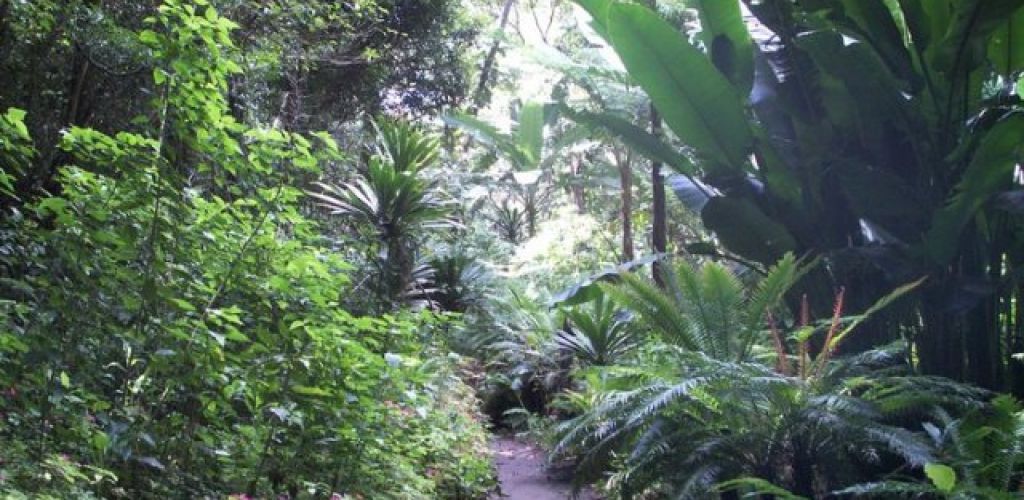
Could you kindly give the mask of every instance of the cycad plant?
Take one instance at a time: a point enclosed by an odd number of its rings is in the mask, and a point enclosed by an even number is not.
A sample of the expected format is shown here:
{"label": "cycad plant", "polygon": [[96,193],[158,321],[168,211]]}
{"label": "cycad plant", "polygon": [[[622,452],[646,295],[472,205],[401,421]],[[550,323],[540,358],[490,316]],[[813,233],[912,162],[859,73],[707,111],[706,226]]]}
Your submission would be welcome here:
{"label": "cycad plant", "polygon": [[1019,499],[1024,483],[1024,408],[1009,395],[996,397],[990,404],[975,410],[960,418],[954,418],[942,409],[934,411],[931,419],[923,424],[936,461],[925,465],[919,475],[898,474],[886,480],[860,484],[835,492],[836,495],[849,495],[872,498],[918,498],[922,497],[956,499]]}
{"label": "cycad plant", "polygon": [[720,360],[744,361],[749,359],[756,341],[764,332],[766,314],[780,306],[786,293],[812,266],[789,254],[783,258],[752,286],[745,286],[739,277],[722,264],[711,262],[699,268],[682,259],[675,266],[675,272],[663,272],[664,290],[633,274],[622,274],[620,284],[601,284],[602,290],[617,302],[638,314],[644,325],[663,341]]}
{"label": "cycad plant", "polygon": [[[909,385],[891,375],[909,371],[905,356],[886,351],[874,351],[851,358],[833,358],[840,344],[867,316],[907,292],[913,285],[898,289],[861,315],[845,317],[839,299],[834,316],[819,326],[806,321],[792,322],[792,336],[780,335],[775,319],[785,312],[782,294],[808,269],[788,256],[756,284],[746,286],[726,268],[713,263],[699,270],[687,264],[680,265],[664,291],[636,277],[625,277],[621,283],[603,288],[638,314],[639,322],[657,335],[656,341],[646,346],[635,364],[590,369],[585,390],[567,399],[577,402],[580,415],[559,425],[554,455],[578,457],[580,482],[609,476],[608,484],[625,498],[641,494],[662,494],[677,498],[702,498],[718,490],[723,482],[750,479],[810,498],[863,479],[861,473],[891,461],[919,468],[936,459],[923,437],[890,422],[890,413],[905,412],[908,406],[976,397],[970,390],[950,393],[949,384]],[[726,496],[738,495],[737,487],[749,492],[748,482],[726,483]],[[796,344],[798,370],[790,365],[789,344]]]}
{"label": "cycad plant", "polygon": [[490,289],[490,278],[487,268],[471,256],[458,252],[448,255],[435,257],[428,262],[432,272],[430,292],[427,296],[431,306],[442,311],[464,313],[483,307],[487,294]]}
{"label": "cycad plant", "polygon": [[407,124],[383,122],[378,125],[379,151],[369,159],[365,169],[357,179],[343,184],[317,183],[321,191],[309,193],[333,214],[346,217],[362,229],[371,230],[379,247],[373,260],[378,268],[377,290],[380,298],[390,301],[400,300],[407,292],[414,279],[416,251],[421,231],[450,225],[447,217],[449,208],[442,198],[435,181],[427,181],[420,173],[438,159],[438,141]]}
{"label": "cycad plant", "polygon": [[555,335],[555,341],[560,348],[571,353],[584,366],[594,365],[599,366],[612,364],[620,358],[636,348],[640,340],[629,324],[630,316],[628,312],[617,309],[616,304],[602,294],[588,304],[562,310],[568,324]]}
{"label": "cycad plant", "polygon": [[514,245],[518,244],[526,238],[527,234],[527,214],[525,210],[519,207],[515,201],[510,199],[506,199],[499,202],[492,202],[492,209],[493,213],[490,217],[492,223],[500,238],[505,241]]}
{"label": "cycad plant", "polygon": [[477,342],[487,352],[488,378],[482,389],[486,401],[485,410],[497,421],[501,420],[502,412],[511,408],[523,408],[535,413],[545,413],[550,396],[564,389],[568,384],[571,358],[552,341],[552,336],[560,327],[560,316],[545,305],[511,290],[509,297],[495,300],[492,305],[495,318],[494,326],[490,330],[479,332]]}

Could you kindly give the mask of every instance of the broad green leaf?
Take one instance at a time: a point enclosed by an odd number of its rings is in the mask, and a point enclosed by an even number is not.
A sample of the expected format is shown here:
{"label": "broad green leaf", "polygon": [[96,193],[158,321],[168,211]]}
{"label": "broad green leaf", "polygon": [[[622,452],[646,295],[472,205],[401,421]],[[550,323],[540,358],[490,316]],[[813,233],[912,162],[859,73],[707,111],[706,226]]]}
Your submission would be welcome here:
{"label": "broad green leaf", "polygon": [[733,84],[741,96],[749,95],[753,83],[754,65],[754,49],[751,37],[743,19],[739,0],[696,0],[695,5],[698,10],[702,29],[701,38],[712,62]]}
{"label": "broad green leaf", "polygon": [[515,138],[500,131],[492,125],[470,115],[463,114],[445,115],[442,119],[450,126],[457,127],[468,133],[480,142],[493,148],[513,164],[517,170],[530,169],[530,161],[520,148]]}
{"label": "broad green leaf", "polygon": [[1024,8],[1019,9],[997,28],[990,39],[988,49],[988,56],[996,71],[1004,75],[1010,75],[1016,71],[1024,68]]}
{"label": "broad green leaf", "polygon": [[[929,15],[939,14],[936,18],[948,21],[944,30],[942,25],[933,25],[932,33],[938,36],[945,35],[934,48],[933,64],[938,71],[947,72],[957,69],[975,70],[986,62],[985,45],[996,30],[1000,29],[1010,19],[1021,6],[1020,0],[959,0],[950,3],[951,9],[940,8],[947,2],[931,2]],[[963,47],[972,47],[970,51],[964,54]],[[948,10],[950,15],[941,14],[941,10]]]}
{"label": "broad green leaf", "polygon": [[952,492],[956,485],[957,479],[955,470],[948,466],[943,464],[934,463],[930,463],[925,465],[924,469],[927,476],[932,482],[936,488],[943,492],[948,493]]}
{"label": "broad green leaf", "polygon": [[171,298],[170,301],[183,311],[191,312],[196,310],[195,306],[187,300],[176,298]]}
{"label": "broad green leaf", "polygon": [[139,40],[144,44],[151,46],[156,46],[159,42],[159,37],[154,31],[150,30],[144,30],[138,34]]}
{"label": "broad green leaf", "polygon": [[23,139],[31,139],[26,125],[24,123],[24,119],[26,116],[26,111],[19,108],[10,107],[5,113],[4,117],[10,124],[14,126],[19,136]]}
{"label": "broad green leaf", "polygon": [[902,11],[895,7],[891,1],[883,0],[842,0],[843,13],[856,25],[850,31],[856,31],[863,40],[871,45],[893,73],[905,80],[917,79],[906,43],[905,20],[902,15]]}
{"label": "broad green leaf", "polygon": [[692,175],[696,173],[696,167],[684,156],[657,137],[629,121],[609,112],[596,113],[584,111],[574,111],[567,108],[563,108],[567,117],[580,123],[593,127],[602,129],[619,139],[632,150],[650,159],[662,162],[670,166],[678,172]]}
{"label": "broad green leaf", "polygon": [[715,233],[717,237],[726,249],[742,257],[767,265],[773,264],[789,252],[796,251],[796,241],[784,226],[764,214],[758,207],[748,200],[725,197],[715,197],[710,199],[702,211],[702,218],[707,228]]}
{"label": "broad green leaf", "polygon": [[613,46],[630,74],[641,86],[652,100],[665,122],[679,138],[713,161],[709,168],[739,171],[746,165],[752,142],[752,136],[741,101],[728,81],[698,49],[688,43],[679,32],[653,11],[639,5],[614,4],[609,9],[609,30]]}
{"label": "broad green leaf", "polygon": [[517,132],[517,145],[531,165],[522,168],[534,167],[539,163],[542,156],[544,137],[544,105],[539,103],[531,102],[523,105],[519,112]]}
{"label": "broad green leaf", "polygon": [[575,0],[575,2],[583,8],[592,18],[591,26],[598,34],[607,40],[609,39],[607,24],[609,6],[612,4],[612,0]]}
{"label": "broad green leaf", "polygon": [[25,110],[19,108],[13,107],[9,107],[5,113],[5,118],[12,122],[22,122],[27,114]]}
{"label": "broad green leaf", "polygon": [[443,120],[450,126],[462,129],[473,136],[477,140],[488,145],[495,146],[501,143],[509,143],[509,137],[490,124],[473,116],[465,114],[444,115]]}
{"label": "broad green leaf", "polygon": [[325,397],[330,396],[330,392],[322,388],[299,385],[293,385],[290,389],[294,392],[301,395],[317,397]]}
{"label": "broad green leaf", "polygon": [[576,283],[564,290],[554,295],[549,303],[550,307],[572,306],[590,302],[603,295],[599,283],[616,281],[622,274],[634,271],[638,268],[653,263],[664,255],[654,254],[636,259],[602,271],[586,278]]}
{"label": "broad green leaf", "polygon": [[992,127],[981,140],[968,167],[948,204],[936,213],[926,237],[927,252],[937,264],[946,264],[954,256],[959,244],[960,233],[979,209],[993,196],[1011,186],[1016,165],[1021,161],[1022,149],[1021,137],[1024,132],[1024,113],[1015,113]]}

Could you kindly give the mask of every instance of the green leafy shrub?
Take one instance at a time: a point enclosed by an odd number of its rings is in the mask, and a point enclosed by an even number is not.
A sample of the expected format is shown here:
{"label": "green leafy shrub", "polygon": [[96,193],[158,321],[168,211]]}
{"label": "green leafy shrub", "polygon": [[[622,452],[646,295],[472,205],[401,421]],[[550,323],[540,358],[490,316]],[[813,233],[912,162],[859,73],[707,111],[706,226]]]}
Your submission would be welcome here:
{"label": "green leafy shrub", "polygon": [[684,262],[664,277],[664,291],[636,276],[625,275],[619,284],[602,284],[602,289],[636,312],[639,323],[658,336],[638,350],[638,356],[607,367],[593,366],[581,372],[582,387],[562,397],[562,404],[578,415],[558,425],[553,457],[578,458],[577,481],[584,482],[606,477],[605,486],[625,498],[647,495],[693,498],[725,491],[779,493],[816,499],[897,463],[920,469],[940,456],[922,434],[901,424],[907,416],[942,406],[956,411],[981,406],[986,392],[941,379],[912,377],[904,354],[879,349],[847,358],[834,357],[841,343],[866,318],[918,285],[919,281],[897,289],[862,314],[844,318],[842,292],[837,296],[834,317],[817,325],[809,323],[806,302],[785,336],[778,327],[782,320],[793,320],[784,307],[783,296],[808,268],[787,256],[756,283],[745,285],[727,268],[712,263],[698,269]]}
{"label": "green leafy shrub", "polygon": [[[136,121],[140,130],[109,135],[85,127],[66,130],[61,146],[71,160],[58,173],[59,189],[4,215],[0,225],[3,326],[0,343],[0,493],[17,497],[221,497],[232,494],[330,497],[333,493],[392,498],[481,497],[492,484],[482,427],[466,387],[452,373],[455,361],[443,356],[430,365],[417,359],[437,355],[428,344],[450,320],[447,316],[399,311],[379,317],[361,317],[342,308],[352,267],[326,245],[315,223],[302,214],[303,193],[295,187],[343,156],[328,134],[302,135],[275,128],[248,128],[231,119],[225,97],[228,76],[240,70],[231,58],[231,23],[203,3],[167,0],[139,37],[153,58],[153,113]],[[32,156],[15,113],[7,113],[0,141],[3,169]]]}

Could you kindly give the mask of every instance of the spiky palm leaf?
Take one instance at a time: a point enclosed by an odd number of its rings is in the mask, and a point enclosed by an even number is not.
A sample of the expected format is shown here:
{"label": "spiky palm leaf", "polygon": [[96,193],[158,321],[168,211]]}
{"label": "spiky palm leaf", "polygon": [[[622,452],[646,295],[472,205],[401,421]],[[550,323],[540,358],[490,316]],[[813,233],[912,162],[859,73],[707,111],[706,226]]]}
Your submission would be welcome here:
{"label": "spiky palm leaf", "polygon": [[375,228],[380,238],[386,241],[404,238],[415,229],[443,226],[449,223],[445,218],[450,208],[437,195],[432,184],[420,178],[413,172],[399,170],[392,165],[376,157],[371,159],[362,178],[343,184],[316,183],[322,191],[308,193],[332,214],[346,216]]}
{"label": "spiky palm leaf", "polygon": [[959,418],[954,418],[943,409],[934,411],[931,420],[923,424],[926,434],[931,438],[932,456],[942,461],[923,463],[926,474],[930,468],[947,470],[946,482],[939,482],[927,474],[921,479],[894,477],[885,480],[860,484],[841,490],[835,493],[884,498],[922,496],[928,497],[1006,499],[1019,498],[1024,482],[1020,479],[1024,471],[1024,410],[1011,396],[1001,396]]}
{"label": "spiky palm leaf", "polygon": [[528,223],[526,211],[507,199],[499,204],[494,204],[494,213],[491,217],[491,220],[500,237],[505,241],[514,244],[518,244],[524,239]]}
{"label": "spiky palm leaf", "polygon": [[393,123],[383,123],[378,126],[381,154],[370,158],[365,170],[359,178],[343,184],[317,183],[319,190],[307,193],[332,214],[344,216],[361,227],[372,228],[381,246],[377,262],[381,274],[379,284],[387,299],[404,300],[411,289],[415,288],[415,249],[417,245],[417,236],[420,231],[451,225],[447,217],[450,210],[448,204],[443,201],[434,182],[429,182],[420,177],[420,171],[437,159],[437,141],[408,125]]}
{"label": "spiky palm leaf", "polygon": [[464,313],[482,305],[489,289],[488,274],[487,269],[473,258],[461,253],[457,253],[452,255],[437,257],[428,262],[433,271],[432,282],[432,292],[428,298],[436,308],[447,311]]}
{"label": "spiky palm leaf", "polygon": [[[580,480],[595,480],[612,467],[617,487],[637,494],[651,489],[680,498],[702,498],[718,482],[748,477],[764,480],[809,497],[821,494],[821,484],[850,485],[857,479],[848,473],[850,463],[875,463],[888,456],[918,468],[935,460],[939,453],[927,444],[919,433],[890,424],[889,408],[873,398],[884,393],[887,398],[913,398],[920,388],[894,382],[888,371],[880,372],[882,379],[872,379],[868,370],[851,367],[830,367],[815,379],[786,376],[761,363],[723,360],[697,352],[669,349],[674,354],[659,361],[672,366],[659,366],[653,358],[633,368],[612,367],[586,379],[596,392],[593,404],[581,415],[558,426],[559,441],[554,449],[555,454],[580,456]],[[892,362],[893,353],[830,360],[834,365]],[[960,386],[960,397],[971,399],[979,395]],[[803,483],[795,482],[795,471],[810,475]],[[795,469],[797,463],[818,465],[807,469]],[[917,402],[927,408],[936,398]],[[859,374],[852,382],[842,377],[848,374]],[[826,477],[815,471],[834,470]],[[872,384],[866,392],[863,384]]]}
{"label": "spiky palm leaf", "polygon": [[640,341],[634,331],[629,328],[629,319],[628,315],[616,310],[616,306],[612,301],[601,295],[587,306],[564,310],[565,317],[572,323],[569,327],[558,332],[554,340],[560,348],[570,352],[585,365],[607,365],[613,363],[636,347]]}
{"label": "spiky palm leaf", "polygon": [[664,340],[719,359],[745,360],[749,358],[752,346],[762,335],[765,329],[766,314],[780,305],[785,294],[815,263],[808,264],[788,254],[753,286],[745,288],[737,276],[727,268],[717,263],[706,264],[699,270],[686,261],[680,261],[672,272],[664,273],[665,291],[643,279],[626,274],[619,284],[603,284],[602,289],[614,299],[637,313],[643,322]]}
{"label": "spiky palm leaf", "polygon": [[436,162],[439,156],[438,138],[424,134],[408,123],[386,121],[376,123],[379,139],[379,151],[378,156],[386,158],[396,171],[417,173]]}

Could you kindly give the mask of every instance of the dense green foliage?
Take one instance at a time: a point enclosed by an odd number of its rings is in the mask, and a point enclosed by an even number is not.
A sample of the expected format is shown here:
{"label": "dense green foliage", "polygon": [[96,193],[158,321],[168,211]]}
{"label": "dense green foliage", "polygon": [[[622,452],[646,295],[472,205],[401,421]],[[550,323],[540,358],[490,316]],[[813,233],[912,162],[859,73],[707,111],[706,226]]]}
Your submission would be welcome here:
{"label": "dense green foliage", "polygon": [[[912,276],[930,275],[915,313],[881,322],[860,346],[892,340],[898,324],[915,343],[924,372],[968,379],[990,388],[1008,388],[1011,355],[1021,348],[1022,323],[1011,305],[1019,301],[1020,217],[1007,201],[1020,192],[1013,175],[1020,161],[1021,101],[1014,88],[1022,48],[1010,38],[1022,10],[1016,1],[916,2],[790,1],[744,2],[761,24],[776,35],[759,46],[753,45],[734,2],[729,8],[702,6],[703,49],[690,43],[674,26],[646,7],[609,2],[585,2],[630,74],[646,91],[676,136],[691,149],[672,163],[682,174],[698,177],[713,190],[701,208],[703,222],[727,251],[767,266],[789,251],[822,255],[830,272],[811,275],[802,287],[814,297],[835,286],[851,287],[850,303],[863,307],[885,290]],[[830,307],[826,300],[811,304],[820,313]],[[965,352],[944,347],[962,341]]]}
{"label": "dense green foliage", "polygon": [[[0,336],[0,386],[4,387],[0,425],[2,492],[74,496],[217,496],[233,493],[329,496],[333,492],[404,497],[481,495],[491,484],[484,439],[469,390],[459,379],[435,335],[446,319],[433,313],[400,311],[377,317],[360,317],[343,307],[354,269],[330,248],[301,207],[300,181],[317,175],[321,167],[344,159],[331,136],[243,126],[228,110],[228,79],[241,70],[232,60],[234,24],[209,7],[195,6],[166,1],[138,35],[152,57],[155,98],[135,129],[110,135],[89,128],[69,128],[59,145],[69,159],[56,176],[57,189],[6,213],[2,232],[6,327]],[[36,156],[20,112],[12,109],[4,117],[3,161],[6,180],[22,176]],[[395,127],[395,134],[413,138],[412,129]]]}
{"label": "dense green foliage", "polygon": [[488,498],[497,488],[487,431],[511,431],[548,449],[552,464],[575,471],[575,483],[611,498],[1019,498],[1024,490],[1024,181],[1021,176],[1024,129],[1024,0],[368,0],[352,2],[280,0],[0,1],[0,498]]}

